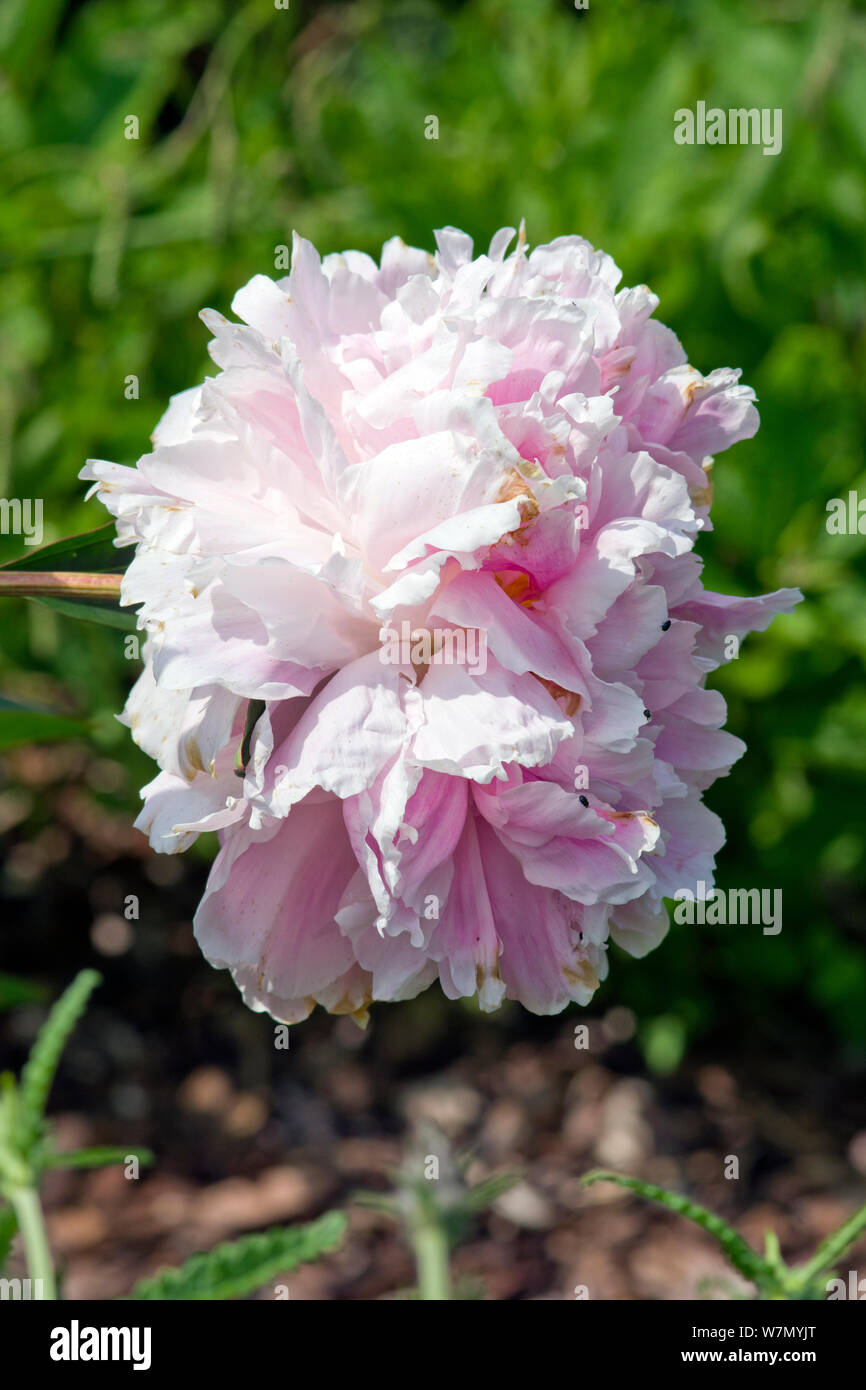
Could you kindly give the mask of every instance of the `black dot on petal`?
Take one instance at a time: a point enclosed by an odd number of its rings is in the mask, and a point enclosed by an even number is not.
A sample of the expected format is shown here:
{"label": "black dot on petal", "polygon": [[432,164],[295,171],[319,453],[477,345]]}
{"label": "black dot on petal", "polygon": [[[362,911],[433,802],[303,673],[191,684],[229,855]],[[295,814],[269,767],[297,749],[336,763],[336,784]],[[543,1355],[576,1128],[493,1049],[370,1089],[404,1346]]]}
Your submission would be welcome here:
{"label": "black dot on petal", "polygon": [[580,802],[583,807],[588,808],[589,804],[587,796],[582,795],[578,797]]}
{"label": "black dot on petal", "polygon": [[648,720],[652,717],[650,709],[644,709],[643,712],[644,717]]}
{"label": "black dot on petal", "polygon": [[667,619],[661,626],[661,631],[666,631],[670,629],[671,625],[671,620]]}

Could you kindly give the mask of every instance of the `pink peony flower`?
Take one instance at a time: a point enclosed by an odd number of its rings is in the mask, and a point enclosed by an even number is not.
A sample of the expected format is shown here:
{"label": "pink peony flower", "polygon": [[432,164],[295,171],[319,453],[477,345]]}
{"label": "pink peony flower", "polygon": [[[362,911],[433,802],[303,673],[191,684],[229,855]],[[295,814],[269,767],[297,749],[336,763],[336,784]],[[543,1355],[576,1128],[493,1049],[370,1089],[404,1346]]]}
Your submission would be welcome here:
{"label": "pink peony flower", "polygon": [[358,251],[324,258],[296,236],[291,274],[276,282],[258,275],[233,299],[240,325],[205,311],[218,375],[173,399],[137,469],[92,460],[82,472],[117,519],[119,545],[137,545],[121,591],[146,633],[144,668],[124,713],[136,742],[160,764],[136,823],[160,852],[184,850],[201,831],[218,830],[221,844],[194,927],[209,962],[231,971],[249,1005],[291,1023],[319,1005],[363,1020],[370,1001],[409,999],[437,978],[448,998],[476,995],[486,1011],[510,996],[540,1014],[587,1002],[606,973],[608,940],[640,957],[660,942],[669,924],[662,898],[711,880],[724,829],[701,795],[745,750],[724,728],[725,702],[704,680],[723,658],[724,638],[762,629],[801,597],[795,589],[746,599],[705,592],[693,544],[709,524],[711,456],[758,429],[753,393],[727,368],[704,377],[688,364],[675,334],[652,318],[658,300],[644,287],[619,290],[615,263],[577,236],[529,249],[507,228],[475,259],[470,238],[451,227],[437,234],[436,257],[391,239],[379,265]]}

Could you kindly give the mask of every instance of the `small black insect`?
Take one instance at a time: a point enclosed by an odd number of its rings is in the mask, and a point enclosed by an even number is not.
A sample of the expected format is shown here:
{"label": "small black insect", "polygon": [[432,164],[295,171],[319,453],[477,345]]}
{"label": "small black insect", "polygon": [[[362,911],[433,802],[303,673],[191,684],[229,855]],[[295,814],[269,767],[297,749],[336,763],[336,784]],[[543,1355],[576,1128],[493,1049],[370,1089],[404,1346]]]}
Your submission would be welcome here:
{"label": "small black insect", "polygon": [[643,712],[644,717],[648,720],[652,718],[651,710],[647,709],[644,709]]}
{"label": "small black insect", "polygon": [[667,619],[661,626],[661,631],[667,631],[671,626],[671,620]]}
{"label": "small black insect", "polygon": [[588,808],[589,804],[588,798],[583,795],[579,795],[579,801],[583,807]]}

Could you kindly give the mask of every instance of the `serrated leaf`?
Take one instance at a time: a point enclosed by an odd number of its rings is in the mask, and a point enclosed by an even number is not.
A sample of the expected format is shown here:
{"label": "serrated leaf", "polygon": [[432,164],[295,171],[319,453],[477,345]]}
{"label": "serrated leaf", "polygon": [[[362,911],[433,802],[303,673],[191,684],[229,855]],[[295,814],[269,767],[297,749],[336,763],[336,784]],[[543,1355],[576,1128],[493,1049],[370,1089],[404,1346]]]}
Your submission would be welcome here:
{"label": "serrated leaf", "polygon": [[581,1180],[582,1184],[588,1186],[600,1181],[608,1181],[661,1205],[668,1210],[685,1217],[714,1237],[731,1264],[746,1278],[759,1285],[763,1284],[771,1273],[766,1263],[731,1226],[716,1214],[680,1195],[643,1180],[603,1170],[597,1170],[585,1175]]}
{"label": "serrated leaf", "polygon": [[174,1300],[197,1301],[235,1298],[256,1290],[277,1274],[289,1272],[300,1264],[314,1260],[339,1247],[347,1225],[345,1214],[335,1210],[307,1225],[272,1230],[243,1237],[236,1241],[224,1243],[211,1251],[194,1255],[179,1268],[166,1270],[152,1278],[139,1282],[128,1297],[135,1300]]}
{"label": "serrated leaf", "polygon": [[21,1074],[19,1093],[22,1106],[22,1121],[29,1121],[30,1134],[35,1137],[40,1130],[47,1100],[61,1054],[68,1038],[85,1008],[91,992],[102,979],[94,970],[83,970],[79,974],[52,1008],[35,1041]]}
{"label": "serrated leaf", "polygon": [[826,1271],[842,1257],[850,1246],[866,1228],[866,1205],[864,1205],[821,1242],[812,1258],[803,1266],[793,1271],[794,1281],[797,1285],[805,1287],[822,1271]]}

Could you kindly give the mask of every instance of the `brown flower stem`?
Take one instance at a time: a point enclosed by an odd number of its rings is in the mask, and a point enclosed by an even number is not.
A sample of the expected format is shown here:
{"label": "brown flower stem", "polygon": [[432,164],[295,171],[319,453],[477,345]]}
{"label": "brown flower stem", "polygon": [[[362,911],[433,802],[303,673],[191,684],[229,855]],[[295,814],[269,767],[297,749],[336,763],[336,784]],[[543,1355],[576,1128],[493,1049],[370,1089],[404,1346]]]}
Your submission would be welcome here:
{"label": "brown flower stem", "polygon": [[58,571],[54,572],[0,571],[0,596],[36,597],[51,596],[62,597],[119,598],[122,575]]}

